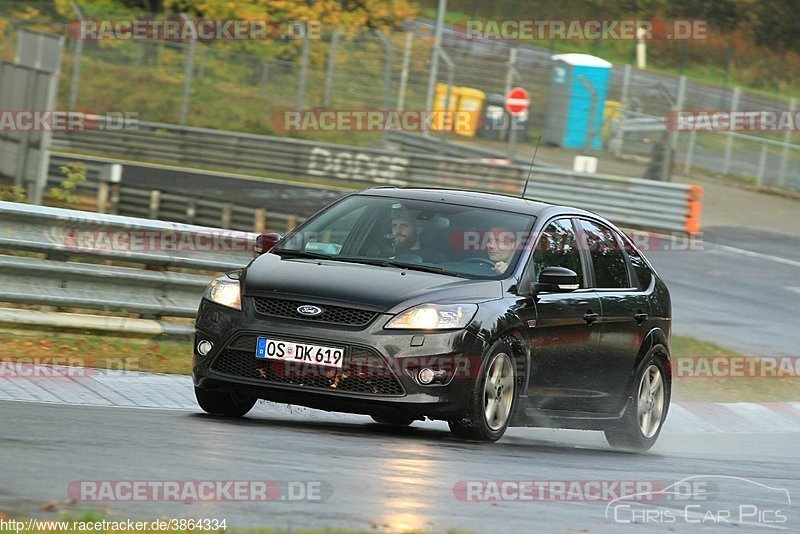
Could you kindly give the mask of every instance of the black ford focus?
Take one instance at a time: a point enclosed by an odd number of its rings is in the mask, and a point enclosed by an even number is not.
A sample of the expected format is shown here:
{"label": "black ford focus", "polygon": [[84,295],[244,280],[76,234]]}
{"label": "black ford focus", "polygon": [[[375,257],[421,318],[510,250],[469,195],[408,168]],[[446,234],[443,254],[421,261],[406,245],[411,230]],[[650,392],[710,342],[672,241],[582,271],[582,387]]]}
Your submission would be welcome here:
{"label": "black ford focus", "polygon": [[210,414],[243,417],[259,399],[372,416],[379,424],[404,425],[426,418],[447,421],[455,436],[495,442],[509,426],[536,426],[602,430],[612,446],[640,450],[650,449],[659,434],[670,403],[671,379],[669,350],[671,307],[667,288],[632,241],[608,221],[582,210],[493,194],[443,190],[377,188],[349,195],[326,208],[285,237],[265,234],[260,241],[263,253],[243,269],[218,277],[207,289],[197,315],[193,376],[198,404]]}

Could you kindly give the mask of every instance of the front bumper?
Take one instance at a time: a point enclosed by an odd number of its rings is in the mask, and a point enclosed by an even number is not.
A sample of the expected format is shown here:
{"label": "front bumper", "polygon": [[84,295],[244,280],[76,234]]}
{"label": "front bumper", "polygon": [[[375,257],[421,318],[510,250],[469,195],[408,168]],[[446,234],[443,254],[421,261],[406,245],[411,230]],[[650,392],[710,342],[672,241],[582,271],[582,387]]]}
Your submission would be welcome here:
{"label": "front bumper", "polygon": [[[194,348],[193,379],[195,386],[211,389],[233,390],[270,401],[300,405],[323,410],[374,415],[439,419],[462,418],[466,412],[486,347],[483,340],[468,330],[428,332],[383,329],[390,316],[380,314],[365,327],[337,325],[262,315],[256,312],[251,299],[244,298],[242,311],[233,310],[204,300],[198,310]],[[342,371],[313,365],[294,364],[255,358],[255,342],[259,335],[303,343],[346,348]],[[441,383],[422,385],[415,377],[422,366],[442,371]],[[201,340],[211,341],[213,348],[204,356],[199,355],[197,348]]]}

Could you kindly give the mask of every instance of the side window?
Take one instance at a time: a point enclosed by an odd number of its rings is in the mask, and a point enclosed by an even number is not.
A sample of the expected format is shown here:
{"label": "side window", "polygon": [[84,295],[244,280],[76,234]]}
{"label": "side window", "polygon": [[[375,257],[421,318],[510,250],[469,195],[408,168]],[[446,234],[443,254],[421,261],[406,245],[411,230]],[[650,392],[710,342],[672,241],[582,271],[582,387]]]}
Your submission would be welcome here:
{"label": "side window", "polygon": [[646,290],[650,285],[653,274],[640,252],[630,245],[626,245],[626,249],[636,277],[635,281],[640,290]]}
{"label": "side window", "polygon": [[597,288],[626,288],[630,287],[628,267],[623,253],[615,237],[614,231],[603,225],[586,220],[580,220],[579,224],[594,266],[595,284]]}
{"label": "side window", "polygon": [[550,223],[542,233],[537,243],[533,256],[533,279],[538,283],[540,273],[547,267],[555,266],[568,268],[577,273],[581,288],[585,288],[583,269],[577,236],[569,219],[561,219]]}

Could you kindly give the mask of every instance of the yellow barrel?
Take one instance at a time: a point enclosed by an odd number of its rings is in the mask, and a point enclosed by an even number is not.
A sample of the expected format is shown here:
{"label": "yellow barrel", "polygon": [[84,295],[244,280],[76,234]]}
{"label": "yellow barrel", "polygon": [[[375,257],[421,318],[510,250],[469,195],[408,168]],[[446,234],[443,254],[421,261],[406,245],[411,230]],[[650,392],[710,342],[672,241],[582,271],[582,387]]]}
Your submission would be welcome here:
{"label": "yellow barrel", "polygon": [[433,115],[432,126],[435,131],[452,131],[454,122],[453,117],[458,107],[458,102],[461,88],[454,86],[451,89],[449,106],[447,100],[447,94],[448,88],[447,84],[437,82],[433,107],[434,117]]}
{"label": "yellow barrel", "polygon": [[475,136],[480,124],[482,108],[486,96],[485,92],[477,89],[466,87],[460,87],[457,112],[455,117],[453,128],[456,134],[471,137]]}

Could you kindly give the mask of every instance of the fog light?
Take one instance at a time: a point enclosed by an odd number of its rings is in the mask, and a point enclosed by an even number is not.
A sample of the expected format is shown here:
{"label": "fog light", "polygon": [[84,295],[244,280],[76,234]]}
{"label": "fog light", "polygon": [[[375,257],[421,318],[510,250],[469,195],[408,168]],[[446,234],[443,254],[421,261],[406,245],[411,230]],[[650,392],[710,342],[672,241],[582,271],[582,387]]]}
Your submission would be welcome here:
{"label": "fog light", "polygon": [[418,374],[418,379],[420,383],[425,385],[430,384],[433,380],[435,375],[434,371],[429,368],[423,368]]}
{"label": "fog light", "polygon": [[198,343],[197,348],[198,353],[202,356],[206,356],[210,352],[214,345],[209,341],[203,340]]}

